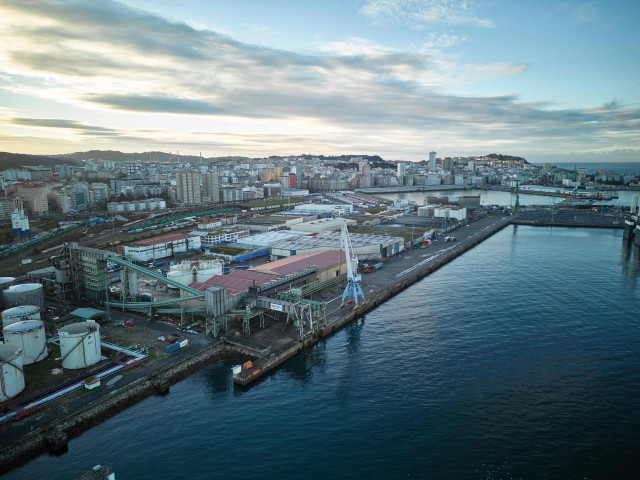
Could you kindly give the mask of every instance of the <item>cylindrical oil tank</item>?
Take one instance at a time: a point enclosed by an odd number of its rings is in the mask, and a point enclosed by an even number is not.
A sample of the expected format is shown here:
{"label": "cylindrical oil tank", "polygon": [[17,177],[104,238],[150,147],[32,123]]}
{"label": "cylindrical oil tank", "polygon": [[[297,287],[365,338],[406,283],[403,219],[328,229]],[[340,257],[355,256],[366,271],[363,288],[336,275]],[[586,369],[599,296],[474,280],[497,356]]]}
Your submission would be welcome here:
{"label": "cylindrical oil tank", "polygon": [[3,328],[4,337],[6,342],[19,346],[23,352],[23,365],[31,364],[39,361],[47,357],[48,353],[44,323],[38,320],[27,320],[14,323]]}
{"label": "cylindrical oil tank", "polygon": [[156,210],[158,207],[158,202],[153,200],[151,200],[147,202],[147,206],[148,210]]}
{"label": "cylindrical oil tank", "polygon": [[100,339],[99,326],[96,322],[89,320],[90,321],[76,323],[65,326],[58,330],[60,343],[62,364],[63,368],[74,369],[81,369],[98,363],[101,359],[101,343]]}
{"label": "cylindrical oil tank", "polygon": [[197,270],[196,275],[196,282],[201,283],[202,283],[216,275],[222,274],[215,269],[211,269],[205,268],[206,269],[201,269]]}
{"label": "cylindrical oil tank", "polygon": [[41,320],[40,307],[33,305],[24,305],[22,306],[14,307],[7,309],[2,312],[2,317],[3,327],[7,326],[16,322],[32,320],[38,321]]}
{"label": "cylindrical oil tank", "polygon": [[22,349],[18,346],[10,343],[0,344],[0,403],[4,402],[10,398],[14,397],[24,390],[25,384],[22,362]]}
{"label": "cylindrical oil tank", "polygon": [[125,211],[130,212],[135,212],[136,208],[136,207],[135,203],[131,202],[130,202],[126,204],[126,206]]}
{"label": "cylindrical oil tank", "polygon": [[[193,274],[191,270],[175,270],[167,272],[167,279],[175,281],[184,285],[188,285],[193,282]],[[168,287],[173,289],[178,288],[168,283]]]}
{"label": "cylindrical oil tank", "polygon": [[[0,291],[1,291],[10,286],[16,281],[15,277],[0,277]],[[4,308],[4,304],[3,299],[1,294],[0,296],[0,308]]]}
{"label": "cylindrical oil tank", "polygon": [[202,269],[210,269],[215,271],[214,275],[221,275],[223,272],[223,263],[219,260],[202,260],[204,261],[200,261],[199,268]]}
{"label": "cylindrical oil tank", "polygon": [[38,283],[25,283],[11,286],[5,289],[3,293],[4,306],[8,308],[21,305],[36,305],[42,310],[44,307],[44,298],[42,285]]}

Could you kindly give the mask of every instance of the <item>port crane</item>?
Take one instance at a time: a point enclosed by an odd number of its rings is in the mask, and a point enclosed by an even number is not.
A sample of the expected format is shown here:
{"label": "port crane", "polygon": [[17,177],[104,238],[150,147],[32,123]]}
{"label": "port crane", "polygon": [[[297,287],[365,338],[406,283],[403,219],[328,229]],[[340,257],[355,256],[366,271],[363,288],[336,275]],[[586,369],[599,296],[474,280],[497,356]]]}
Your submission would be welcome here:
{"label": "port crane", "polygon": [[347,266],[347,285],[343,293],[341,307],[345,307],[345,302],[350,303],[352,297],[355,304],[355,308],[357,308],[359,304],[359,298],[361,298],[360,304],[365,303],[364,294],[360,285],[361,276],[358,272],[358,260],[356,255],[353,251],[353,249],[347,226],[346,220],[342,219],[341,236],[341,244],[345,251],[346,262]]}

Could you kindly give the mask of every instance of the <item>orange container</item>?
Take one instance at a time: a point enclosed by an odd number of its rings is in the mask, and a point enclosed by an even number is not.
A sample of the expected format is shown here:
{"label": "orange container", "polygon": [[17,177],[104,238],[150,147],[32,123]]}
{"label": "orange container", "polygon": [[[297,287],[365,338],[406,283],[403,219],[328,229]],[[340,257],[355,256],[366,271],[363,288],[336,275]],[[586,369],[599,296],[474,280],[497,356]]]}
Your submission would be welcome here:
{"label": "orange container", "polygon": [[252,376],[254,376],[260,373],[261,371],[261,369],[256,369],[256,370],[252,372]]}
{"label": "orange container", "polygon": [[248,361],[243,364],[243,368],[247,370],[252,368],[253,366],[252,361]]}

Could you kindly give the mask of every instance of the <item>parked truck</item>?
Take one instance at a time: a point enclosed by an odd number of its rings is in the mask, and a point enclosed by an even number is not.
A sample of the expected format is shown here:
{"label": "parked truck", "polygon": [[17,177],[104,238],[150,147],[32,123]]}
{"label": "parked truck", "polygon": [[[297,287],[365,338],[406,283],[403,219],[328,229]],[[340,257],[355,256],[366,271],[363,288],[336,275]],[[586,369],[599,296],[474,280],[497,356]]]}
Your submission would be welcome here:
{"label": "parked truck", "polygon": [[370,273],[376,270],[377,270],[381,269],[384,265],[385,264],[381,262],[373,265],[365,264],[364,266],[363,273]]}

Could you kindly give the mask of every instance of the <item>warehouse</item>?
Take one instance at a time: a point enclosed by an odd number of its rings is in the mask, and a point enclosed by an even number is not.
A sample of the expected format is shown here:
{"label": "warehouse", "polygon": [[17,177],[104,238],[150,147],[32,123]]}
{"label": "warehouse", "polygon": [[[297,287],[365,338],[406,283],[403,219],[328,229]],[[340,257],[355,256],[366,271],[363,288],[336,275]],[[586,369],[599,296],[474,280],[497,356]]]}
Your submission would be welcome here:
{"label": "warehouse", "polygon": [[313,233],[318,233],[334,231],[340,231],[344,222],[346,222],[347,226],[356,225],[356,220],[336,218],[322,218],[320,219],[307,222],[295,226],[296,230]]}
{"label": "warehouse", "polygon": [[311,266],[318,266],[317,278],[320,282],[324,282],[342,274],[346,274],[346,257],[344,251],[325,250],[319,252],[303,254],[285,258],[251,268],[250,271],[281,275],[288,275],[305,269]]}
{"label": "warehouse", "polygon": [[124,254],[131,257],[134,262],[148,262],[148,261],[172,256],[177,253],[185,253],[190,250],[196,250],[201,248],[201,243],[199,235],[181,234],[169,234],[136,241],[132,246],[124,246]]}
{"label": "warehouse", "polygon": [[293,210],[306,213],[319,214],[327,216],[343,216],[351,214],[353,211],[353,206],[350,204],[310,204],[296,205]]}
{"label": "warehouse", "polygon": [[[324,232],[312,237],[301,237],[292,239],[273,245],[271,251],[271,259],[281,259],[290,256],[327,250],[339,250],[343,249],[340,232]],[[360,234],[350,234],[353,250],[360,260],[377,260],[395,255],[404,250],[404,239],[400,237],[396,237]]]}
{"label": "warehouse", "polygon": [[417,216],[424,217],[449,218],[461,221],[465,220],[467,217],[467,210],[465,206],[461,208],[454,206],[446,207],[442,207],[439,205],[426,205],[418,208]]}

